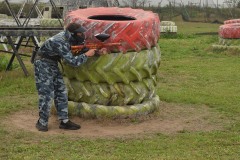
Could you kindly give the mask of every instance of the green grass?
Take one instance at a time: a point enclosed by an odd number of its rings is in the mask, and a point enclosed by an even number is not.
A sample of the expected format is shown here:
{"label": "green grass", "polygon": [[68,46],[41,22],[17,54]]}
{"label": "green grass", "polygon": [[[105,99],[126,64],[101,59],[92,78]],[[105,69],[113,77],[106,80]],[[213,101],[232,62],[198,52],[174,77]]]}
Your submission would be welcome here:
{"label": "green grass", "polygon": [[[240,155],[240,124],[239,119],[240,107],[240,76],[239,71],[240,65],[238,56],[229,55],[218,53],[214,53],[209,50],[211,44],[216,43],[218,39],[217,35],[193,35],[197,32],[211,32],[216,30],[218,26],[214,25],[215,29],[210,30],[206,27],[214,24],[188,23],[182,23],[179,26],[179,34],[174,36],[163,36],[159,42],[162,54],[162,60],[158,75],[159,81],[157,92],[161,100],[171,103],[191,105],[196,106],[201,105],[205,105],[212,109],[216,114],[220,114],[224,116],[223,120],[230,120],[230,122],[222,131],[214,131],[182,132],[167,135],[162,133],[156,133],[139,136],[139,135],[129,137],[115,138],[82,138],[68,135],[48,136],[44,134],[25,131],[20,130],[16,132],[12,132],[3,125],[0,125],[0,159],[58,159],[70,160],[81,159],[103,160],[108,159],[120,159],[124,160],[133,159],[169,159],[173,160],[178,159],[200,160],[211,159],[239,159]],[[6,116],[24,108],[30,108],[37,107],[37,95],[33,76],[25,77],[21,69],[15,70],[8,73],[0,72],[0,121],[5,119]],[[30,66],[28,71],[32,71]]]}
{"label": "green grass", "polygon": [[176,25],[178,26],[178,32],[186,34],[194,34],[199,33],[218,32],[218,29],[221,24],[216,24],[212,23],[214,24],[207,23],[191,22],[176,21]]}
{"label": "green grass", "polygon": [[[195,38],[187,39],[160,39],[160,46],[162,46],[162,63],[160,71],[159,81],[161,86],[158,91],[158,93],[163,101],[196,104],[205,104],[213,107],[215,106],[227,112],[231,110],[236,113],[240,111],[238,106],[239,104],[237,99],[240,99],[240,94],[238,94],[240,90],[239,86],[240,82],[238,80],[240,76],[238,73],[240,65],[239,62],[240,58],[236,56],[230,56],[212,53],[207,50],[207,47],[212,43],[214,38],[211,36],[196,36]],[[167,48],[169,43],[171,43],[171,48]],[[231,104],[232,108],[225,108]],[[177,46],[185,46],[184,48],[180,48]]]}
{"label": "green grass", "polygon": [[[5,55],[0,55],[0,71],[2,71],[6,70],[7,67],[10,59],[12,57]],[[17,63],[13,63],[11,67],[10,66],[10,70],[11,70],[18,67],[19,65]]]}

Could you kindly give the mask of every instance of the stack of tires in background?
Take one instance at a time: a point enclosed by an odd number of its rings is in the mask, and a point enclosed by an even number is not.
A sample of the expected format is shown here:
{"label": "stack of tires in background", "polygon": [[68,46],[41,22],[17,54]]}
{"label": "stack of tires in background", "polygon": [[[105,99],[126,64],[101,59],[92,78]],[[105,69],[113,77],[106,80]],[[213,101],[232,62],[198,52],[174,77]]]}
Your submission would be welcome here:
{"label": "stack of tires in background", "polygon": [[72,115],[77,115],[84,118],[97,118],[101,117],[118,118],[134,117],[140,115],[145,115],[154,111],[158,108],[160,101],[156,93],[157,78],[156,77],[160,63],[160,49],[158,45],[160,21],[158,15],[150,11],[145,11],[140,9],[109,7],[101,7],[97,8],[89,8],[76,10],[68,13],[64,23],[65,27],[72,23],[80,23],[87,29],[86,34],[86,42],[99,43],[99,41],[93,36],[100,33],[108,34],[111,36],[103,43],[121,43],[121,46],[108,47],[109,54],[100,56],[89,57],[87,62],[78,67],[72,67],[66,64],[63,65],[65,82],[67,86],[69,99],[69,113]]}
{"label": "stack of tires in background", "polygon": [[175,33],[173,34],[177,33],[177,27],[175,23],[176,22],[168,21],[161,21],[160,30],[161,33]]}
{"label": "stack of tires in background", "polygon": [[213,47],[213,49],[224,50],[232,49],[235,50],[240,51],[240,19],[231,19],[233,20],[228,20],[224,21],[224,24],[219,27],[219,33],[218,31],[219,36],[219,40],[218,44],[214,44]]}
{"label": "stack of tires in background", "polygon": [[61,24],[62,23],[63,25],[63,20],[61,19],[55,19],[47,18],[44,18],[40,19],[40,26],[43,27],[62,27]]}
{"label": "stack of tires in background", "polygon": [[2,18],[5,19],[9,17],[5,14],[0,14],[0,19]]}

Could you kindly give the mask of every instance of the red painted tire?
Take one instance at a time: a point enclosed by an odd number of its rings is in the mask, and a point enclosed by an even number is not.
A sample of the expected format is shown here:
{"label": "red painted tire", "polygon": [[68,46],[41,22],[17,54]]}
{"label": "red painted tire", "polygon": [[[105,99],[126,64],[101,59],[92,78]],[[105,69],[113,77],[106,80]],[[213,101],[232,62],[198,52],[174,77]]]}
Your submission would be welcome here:
{"label": "red painted tire", "polygon": [[232,38],[232,39],[236,38],[240,38],[240,23],[233,23],[229,24],[221,25],[219,28],[219,36],[222,38]]}
{"label": "red painted tire", "polygon": [[228,20],[224,21],[224,24],[229,24],[236,23],[240,23],[240,19],[230,19],[232,20]]}
{"label": "red painted tire", "polygon": [[87,36],[86,42],[100,42],[93,35],[100,33],[105,33],[110,35],[110,38],[105,41],[105,43],[120,43],[123,45],[116,47],[109,47],[108,49],[112,52],[118,52],[139,51],[145,49],[151,49],[151,47],[156,46],[160,35],[159,30],[160,25],[160,21],[158,15],[150,11],[145,11],[141,9],[124,8],[112,7],[101,7],[97,8],[89,8],[72,11],[67,14],[65,18],[65,27],[72,23],[79,23],[83,25],[87,29],[86,34],[86,38]]}

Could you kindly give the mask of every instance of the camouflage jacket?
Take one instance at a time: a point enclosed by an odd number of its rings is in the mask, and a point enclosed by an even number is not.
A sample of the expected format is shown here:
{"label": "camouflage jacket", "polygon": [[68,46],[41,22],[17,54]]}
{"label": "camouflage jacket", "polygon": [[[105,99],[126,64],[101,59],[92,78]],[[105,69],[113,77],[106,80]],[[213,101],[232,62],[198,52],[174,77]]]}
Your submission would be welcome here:
{"label": "camouflage jacket", "polygon": [[39,50],[43,55],[50,56],[60,56],[64,62],[68,63],[69,65],[77,67],[78,66],[87,61],[87,57],[85,54],[81,54],[77,56],[73,56],[71,52],[70,46],[70,42],[71,35],[69,31],[63,31],[46,40],[41,46]]}

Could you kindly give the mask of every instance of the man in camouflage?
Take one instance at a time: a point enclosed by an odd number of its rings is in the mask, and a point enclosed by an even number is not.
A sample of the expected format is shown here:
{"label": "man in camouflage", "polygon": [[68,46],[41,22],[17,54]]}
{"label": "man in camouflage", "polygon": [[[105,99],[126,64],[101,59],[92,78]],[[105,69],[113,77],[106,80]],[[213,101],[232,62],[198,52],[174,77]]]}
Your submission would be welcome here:
{"label": "man in camouflage", "polygon": [[38,92],[39,98],[39,118],[36,124],[36,128],[40,131],[48,131],[48,121],[51,107],[52,103],[52,99],[54,99],[54,103],[57,111],[58,119],[60,120],[60,124],[59,128],[64,129],[75,130],[80,129],[80,125],[75,124],[68,119],[68,100],[66,88],[63,79],[63,77],[58,66],[58,61],[62,59],[62,60],[70,65],[77,67],[86,62],[89,57],[95,55],[95,50],[91,49],[84,53],[80,54],[77,56],[73,56],[70,49],[70,46],[82,43],[85,40],[84,33],[86,29],[81,26],[81,25],[72,23],[65,30],[59,33],[45,41],[38,51],[36,57],[34,61],[34,70],[35,74],[36,86]]}

